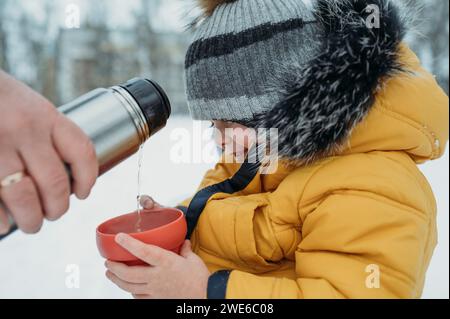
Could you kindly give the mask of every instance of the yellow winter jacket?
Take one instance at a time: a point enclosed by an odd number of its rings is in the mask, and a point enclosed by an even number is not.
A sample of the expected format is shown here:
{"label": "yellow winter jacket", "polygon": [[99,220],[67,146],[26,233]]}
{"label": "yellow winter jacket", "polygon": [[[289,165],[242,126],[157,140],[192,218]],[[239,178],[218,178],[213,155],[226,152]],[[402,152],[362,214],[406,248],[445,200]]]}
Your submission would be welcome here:
{"label": "yellow winter jacket", "polygon": [[436,202],[429,184],[416,165],[439,158],[444,152],[448,137],[448,98],[435,81],[434,77],[422,68],[418,59],[410,49],[403,44],[400,49],[401,62],[414,72],[400,74],[390,79],[378,93],[369,114],[353,131],[344,151],[337,156],[328,157],[309,165],[293,168],[281,164],[277,172],[269,175],[249,174],[241,165],[220,163],[206,174],[195,197],[186,201],[181,205],[200,214],[191,226],[193,230],[192,239],[194,250],[204,261],[216,278],[208,288],[213,296],[216,290],[222,290],[225,298],[420,298],[423,289],[426,270],[437,242],[436,227]]}

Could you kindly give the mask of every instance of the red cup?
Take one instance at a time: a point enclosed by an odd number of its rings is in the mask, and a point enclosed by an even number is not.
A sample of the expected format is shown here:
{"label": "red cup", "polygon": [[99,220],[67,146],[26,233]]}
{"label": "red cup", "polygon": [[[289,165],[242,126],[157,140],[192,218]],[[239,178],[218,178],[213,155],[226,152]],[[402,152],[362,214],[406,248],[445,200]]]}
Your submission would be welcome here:
{"label": "red cup", "polygon": [[142,210],[140,226],[141,232],[137,232],[138,216],[136,212],[124,215],[108,220],[97,227],[96,234],[97,245],[101,255],[105,258],[114,261],[123,262],[129,265],[141,265],[145,263],[133,255],[116,243],[115,236],[119,233],[125,233],[147,244],[155,245],[164,249],[172,251],[178,254],[184,242],[187,232],[187,224],[183,212],[177,209],[171,208],[158,208],[150,210]]}

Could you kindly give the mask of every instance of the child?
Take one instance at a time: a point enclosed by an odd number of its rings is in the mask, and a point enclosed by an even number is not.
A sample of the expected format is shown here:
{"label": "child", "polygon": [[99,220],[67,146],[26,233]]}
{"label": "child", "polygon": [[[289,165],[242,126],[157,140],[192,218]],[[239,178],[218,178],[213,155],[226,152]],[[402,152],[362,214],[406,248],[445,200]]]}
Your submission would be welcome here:
{"label": "child", "polygon": [[[214,1],[202,0],[205,16],[197,25],[196,35],[186,57],[187,94],[192,117],[198,120],[211,120],[221,132],[227,127],[279,128],[279,167],[275,173],[262,175],[257,165],[220,162],[205,177],[197,194],[182,204],[189,226],[188,239],[179,256],[156,247],[143,244],[125,235],[117,235],[117,241],[152,267],[130,267],[107,261],[107,278],[140,298],[420,298],[426,271],[436,244],[436,204],[431,188],[417,167],[419,163],[439,158],[444,152],[448,137],[448,98],[403,41],[405,30],[397,9],[389,0],[315,0],[313,9],[299,0],[258,0]],[[147,196],[145,206],[157,205]],[[234,141],[218,140],[220,146]]]}

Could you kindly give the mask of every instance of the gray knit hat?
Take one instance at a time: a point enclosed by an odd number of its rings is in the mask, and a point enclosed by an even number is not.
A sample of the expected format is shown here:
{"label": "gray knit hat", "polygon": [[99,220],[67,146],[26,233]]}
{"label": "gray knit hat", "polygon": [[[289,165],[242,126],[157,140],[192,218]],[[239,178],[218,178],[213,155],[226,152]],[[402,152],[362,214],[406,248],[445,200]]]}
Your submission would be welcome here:
{"label": "gray knit hat", "polygon": [[[254,128],[278,128],[279,157],[291,160],[297,164],[309,163],[341,152],[355,127],[363,121],[372,108],[378,91],[389,78],[405,70],[400,58],[400,45],[407,31],[404,17],[394,0],[311,0],[312,8],[305,5],[303,0],[199,0],[205,12],[205,17],[199,25],[186,57],[186,81],[188,104],[194,119],[211,120],[225,120],[239,122]],[[379,24],[375,27],[367,22],[373,20],[374,14],[379,15]]]}
{"label": "gray knit hat", "polygon": [[186,59],[186,86],[189,109],[193,118],[199,120],[218,120],[239,121],[249,119],[254,115],[267,110],[277,103],[280,97],[269,89],[276,80],[276,74],[283,66],[295,64],[304,64],[318,54],[319,44],[316,38],[318,25],[310,9],[300,0],[250,0],[228,1],[205,1],[205,10],[210,13],[199,25],[194,36],[193,42],[188,51]]}

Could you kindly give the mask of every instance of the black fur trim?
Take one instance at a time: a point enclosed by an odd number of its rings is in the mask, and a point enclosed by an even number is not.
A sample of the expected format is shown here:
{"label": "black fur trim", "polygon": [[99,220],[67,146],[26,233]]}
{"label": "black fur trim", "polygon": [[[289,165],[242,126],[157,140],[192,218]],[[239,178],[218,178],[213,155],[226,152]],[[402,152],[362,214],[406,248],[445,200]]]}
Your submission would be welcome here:
{"label": "black fur trim", "polygon": [[[294,67],[289,65],[278,77],[277,91],[282,93],[283,99],[272,109],[256,116],[246,124],[253,127],[266,128],[279,128],[279,156],[297,165],[310,163],[319,159],[338,153],[348,139],[352,131],[368,114],[373,104],[377,90],[386,78],[403,71],[398,55],[399,45],[404,36],[405,30],[397,9],[390,0],[317,0],[315,12],[318,20],[323,24],[324,36],[322,53],[306,65]],[[370,4],[379,7],[380,21],[379,28],[369,28],[366,23],[371,11],[366,10]]]}

